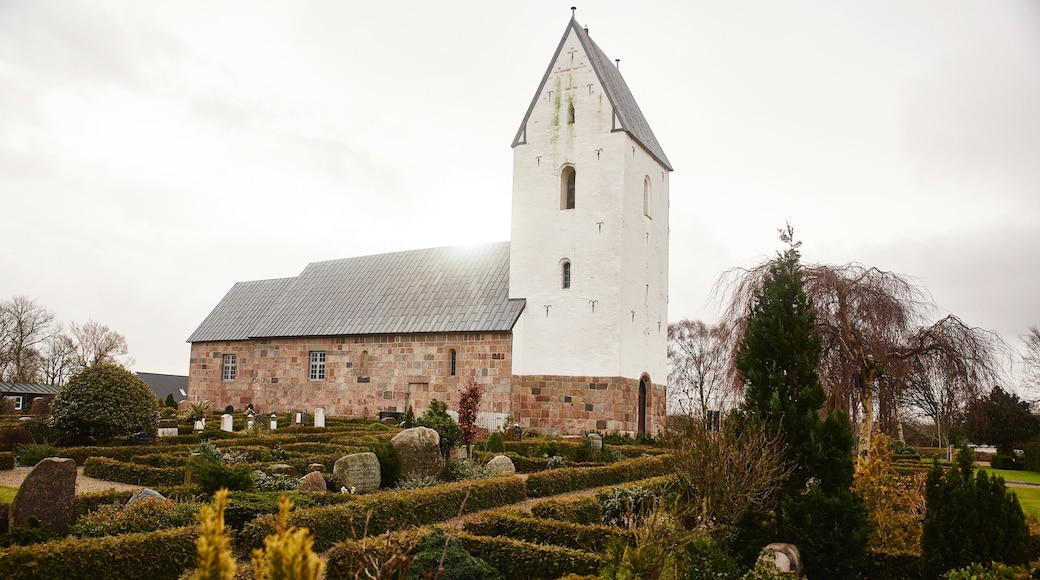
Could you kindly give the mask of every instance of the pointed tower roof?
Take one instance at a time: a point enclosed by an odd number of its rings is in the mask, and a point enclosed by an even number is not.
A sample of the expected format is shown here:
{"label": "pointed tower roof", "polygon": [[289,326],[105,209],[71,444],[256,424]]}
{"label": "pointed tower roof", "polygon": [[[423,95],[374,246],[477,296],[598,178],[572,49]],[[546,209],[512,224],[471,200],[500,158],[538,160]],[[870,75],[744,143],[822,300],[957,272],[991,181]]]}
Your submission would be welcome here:
{"label": "pointed tower roof", "polygon": [[521,141],[526,125],[552,70],[553,64],[557,61],[569,33],[573,31],[587,55],[620,124],[620,128],[625,131],[669,171],[673,170],[671,165],[618,69],[609,58],[590,37],[585,29],[580,26],[572,16],[536,92],[511,146],[516,147]]}

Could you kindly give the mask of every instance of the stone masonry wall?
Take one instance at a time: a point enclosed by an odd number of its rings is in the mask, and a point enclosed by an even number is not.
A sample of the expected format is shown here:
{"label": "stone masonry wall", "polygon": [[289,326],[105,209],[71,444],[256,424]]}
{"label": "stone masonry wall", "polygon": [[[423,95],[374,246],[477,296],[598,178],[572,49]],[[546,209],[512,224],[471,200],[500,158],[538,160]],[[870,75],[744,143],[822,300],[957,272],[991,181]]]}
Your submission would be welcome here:
{"label": "stone masonry wall", "polygon": [[[507,333],[432,333],[423,334],[267,339],[197,343],[192,344],[189,374],[189,392],[191,400],[209,400],[217,410],[231,404],[237,411],[251,402],[259,412],[302,410],[310,412],[321,406],[329,416],[374,417],[381,411],[405,411],[410,404],[417,415],[421,414],[433,398],[448,402],[450,410],[456,408],[459,390],[472,382],[486,386],[480,410],[509,414],[511,383],[511,335]],[[310,351],[324,351],[326,355],[325,380],[310,381]],[[234,381],[222,381],[223,354],[237,354],[237,373]],[[456,350],[456,375],[450,375],[450,351]]]}
{"label": "stone masonry wall", "polygon": [[[638,430],[639,380],[618,377],[603,377],[534,375],[514,376],[514,410],[514,421],[526,428],[533,428],[552,433],[580,434],[590,430],[636,434]],[[665,386],[650,384],[647,389],[646,434],[655,435],[664,428],[666,413]]]}

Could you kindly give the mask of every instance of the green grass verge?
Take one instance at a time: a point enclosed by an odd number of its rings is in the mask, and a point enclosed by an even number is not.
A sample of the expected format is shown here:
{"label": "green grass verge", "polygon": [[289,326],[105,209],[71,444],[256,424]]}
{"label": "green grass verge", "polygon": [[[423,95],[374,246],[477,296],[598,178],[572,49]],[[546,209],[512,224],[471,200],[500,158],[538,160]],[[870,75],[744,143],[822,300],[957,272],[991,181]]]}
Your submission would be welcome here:
{"label": "green grass verge", "polygon": [[1012,487],[1011,489],[1017,496],[1024,513],[1028,516],[1035,518],[1040,519],[1040,488]]}
{"label": "green grass verge", "polygon": [[1036,472],[1020,470],[1006,470],[994,469],[990,467],[980,466],[978,468],[992,475],[993,474],[1001,476],[1007,481],[1016,481],[1029,483],[1040,484],[1040,472]]}
{"label": "green grass verge", "polygon": [[0,487],[0,503],[12,503],[16,494],[18,490],[17,488],[9,487]]}

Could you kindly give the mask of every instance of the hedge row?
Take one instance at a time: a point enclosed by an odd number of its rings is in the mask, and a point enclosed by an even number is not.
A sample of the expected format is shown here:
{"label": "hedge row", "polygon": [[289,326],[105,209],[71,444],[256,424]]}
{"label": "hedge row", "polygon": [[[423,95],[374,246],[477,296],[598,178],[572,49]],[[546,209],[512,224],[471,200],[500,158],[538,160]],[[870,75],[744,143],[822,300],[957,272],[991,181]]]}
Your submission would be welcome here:
{"label": "hedge row", "polygon": [[13,452],[0,452],[0,470],[11,470],[15,468],[16,462],[15,456]]}
{"label": "hedge row", "polygon": [[[466,481],[439,485],[434,487],[361,496],[347,504],[293,511],[289,516],[289,525],[310,529],[315,538],[314,550],[321,551],[329,549],[333,543],[355,537],[361,537],[365,534],[367,518],[367,536],[377,535],[403,525],[422,525],[450,520],[457,515],[466,495],[465,512],[468,513],[520,502],[526,499],[524,482],[515,476],[472,481]],[[276,530],[275,515],[263,515],[244,526],[239,543],[241,549],[250,550],[261,546],[263,538]]]}
{"label": "hedge row", "polygon": [[579,496],[560,499],[546,499],[536,502],[531,508],[531,512],[536,518],[579,524],[600,524],[603,520],[603,512],[602,503],[596,498],[589,496]]}
{"label": "hedge row", "polygon": [[626,536],[627,529],[596,524],[579,524],[560,521],[545,520],[527,516],[515,510],[504,509],[479,514],[467,520],[463,525],[463,529],[471,534],[483,536],[502,536],[522,541],[538,544],[549,544],[579,550],[602,553],[611,539]]}
{"label": "hedge row", "polygon": [[497,569],[507,578],[544,579],[556,579],[568,574],[596,575],[604,563],[603,558],[597,554],[558,546],[542,545],[499,537],[478,536],[462,531],[455,535],[472,555],[481,558]]}
{"label": "hedge row", "polygon": [[9,580],[34,580],[56,578],[67,580],[91,580],[99,578],[118,578],[122,580],[176,580],[188,569],[195,565],[196,543],[199,531],[197,526],[156,532],[131,534],[98,538],[71,538],[28,546],[16,546],[0,551],[0,577]]}
{"label": "hedge row", "polygon": [[251,492],[235,491],[229,493],[228,502],[225,512],[225,524],[236,530],[240,530],[249,522],[261,515],[278,513],[279,496],[286,495],[293,501],[294,509],[299,510],[315,507],[344,504],[355,500],[358,496],[334,493],[273,492]]}
{"label": "hedge row", "polygon": [[76,495],[75,497],[73,511],[73,522],[77,518],[104,505],[115,503],[125,504],[132,496],[134,492],[128,491],[121,491],[109,490],[107,491]]}
{"label": "hedge row", "polygon": [[507,457],[512,461],[517,473],[533,473],[546,470],[548,466],[548,458],[534,458],[525,456],[509,451],[502,453],[493,453],[478,451],[474,450],[473,455],[474,459],[482,464],[486,464],[489,460],[498,455],[503,455]]}
{"label": "hedge row", "polygon": [[152,487],[157,486],[176,486],[184,483],[185,477],[185,468],[163,468],[127,463],[103,457],[91,457],[84,463],[84,475],[105,480]]}
{"label": "hedge row", "polygon": [[644,479],[669,473],[668,456],[659,456],[655,457],[644,457],[622,461],[607,466],[560,469],[531,474],[527,477],[527,493],[529,497],[544,497],[579,490]]}
{"label": "hedge row", "polygon": [[637,487],[648,489],[659,495],[663,495],[667,490],[671,486],[676,483],[676,477],[672,474],[652,477],[646,479],[629,481],[600,491],[596,494],[596,499],[601,503],[606,500],[613,494],[615,489],[629,489]]}

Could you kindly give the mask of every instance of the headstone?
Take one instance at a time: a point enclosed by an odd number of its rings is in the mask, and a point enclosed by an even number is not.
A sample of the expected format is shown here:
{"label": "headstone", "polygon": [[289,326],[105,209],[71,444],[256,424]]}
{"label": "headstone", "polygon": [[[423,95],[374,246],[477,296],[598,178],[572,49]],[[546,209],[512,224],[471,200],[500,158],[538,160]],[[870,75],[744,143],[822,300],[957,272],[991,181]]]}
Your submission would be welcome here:
{"label": "headstone", "polygon": [[379,421],[386,426],[396,427],[400,423],[400,419],[392,417],[385,417]]}
{"label": "headstone", "polygon": [[[803,572],[803,568],[798,548],[795,545],[787,543],[773,543],[765,546],[764,551],[771,553],[773,565],[780,571],[791,572],[800,577]],[[769,554],[764,557],[769,557]]]}
{"label": "headstone", "polygon": [[327,485],[321,472],[317,471],[312,471],[300,479],[299,491],[304,492],[323,492],[327,491]]}
{"label": "headstone", "polygon": [[601,435],[597,433],[589,433],[587,437],[591,444],[591,450],[594,455],[598,454],[602,452],[603,444],[603,439]]}
{"label": "headstone", "polygon": [[277,464],[272,464],[263,470],[269,474],[276,474],[295,475],[295,468],[291,465],[283,463],[275,463]]}
{"label": "headstone", "polygon": [[514,475],[516,472],[515,466],[509,457],[502,455],[497,455],[488,462],[486,466],[488,470],[501,475]]}
{"label": "headstone", "polygon": [[293,416],[294,417],[293,424],[294,425],[302,425],[303,423],[303,416],[302,412],[295,412]]}
{"label": "headstone", "polygon": [[278,421],[278,417],[276,413],[272,413],[270,416],[270,425],[269,425],[271,430],[276,430],[277,428]]}
{"label": "headstone", "polygon": [[205,429],[206,419],[204,418],[199,420],[194,421],[194,430],[197,431],[202,431]]}
{"label": "headstone", "polygon": [[130,505],[145,498],[152,498],[167,499],[163,495],[156,491],[149,488],[145,488],[137,492],[127,501],[126,505]]}
{"label": "headstone", "polygon": [[322,463],[310,463],[307,468],[308,472],[325,472],[325,465]]}
{"label": "headstone", "polygon": [[67,458],[47,458],[42,460],[32,469],[19,488],[9,509],[9,527],[27,527],[29,518],[34,517],[41,522],[49,524],[51,530],[62,535],[66,534],[72,521],[77,471],[75,461]]}
{"label": "headstone", "polygon": [[233,432],[233,416],[230,414],[223,414],[221,417],[221,425],[220,430],[226,432]]}
{"label": "headstone", "polygon": [[176,420],[166,419],[161,419],[158,423],[158,429],[157,434],[159,438],[176,436],[179,435]]}
{"label": "headstone", "polygon": [[324,428],[325,426],[325,412],[323,408],[316,408],[314,414],[314,426]]}
{"label": "headstone", "polygon": [[371,452],[365,452],[345,456],[336,461],[333,472],[337,485],[346,488],[353,494],[363,494],[378,491],[380,483],[380,466],[377,456]]}
{"label": "headstone", "polygon": [[438,477],[444,467],[444,459],[440,451],[439,443],[440,437],[436,430],[425,427],[415,427],[404,430],[393,437],[391,441],[400,458],[400,479],[405,480],[422,476]]}

